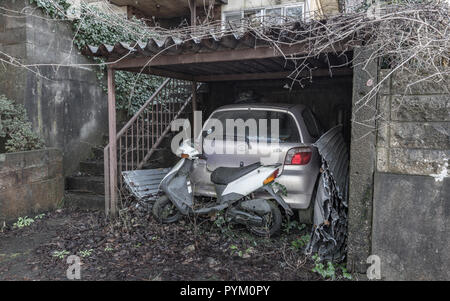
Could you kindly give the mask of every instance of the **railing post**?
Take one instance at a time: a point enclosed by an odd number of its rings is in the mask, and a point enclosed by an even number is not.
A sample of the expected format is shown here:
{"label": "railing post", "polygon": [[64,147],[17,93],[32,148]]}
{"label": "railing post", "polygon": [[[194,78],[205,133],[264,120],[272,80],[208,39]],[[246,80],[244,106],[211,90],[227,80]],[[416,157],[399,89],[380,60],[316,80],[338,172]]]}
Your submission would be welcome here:
{"label": "railing post", "polygon": [[110,178],[109,171],[109,163],[110,165],[109,156],[109,145],[104,148],[104,175],[105,195],[105,215],[109,217],[110,209],[110,185],[109,176]]}
{"label": "railing post", "polygon": [[197,83],[198,82],[194,81],[192,83],[192,99],[191,103],[192,109],[192,136],[194,140],[195,138],[197,133],[196,132],[196,126],[197,124],[195,119],[197,108]]}
{"label": "railing post", "polygon": [[108,76],[108,110],[109,132],[109,178],[110,200],[110,211],[111,215],[115,215],[117,211],[117,149],[116,126],[116,104],[115,91],[114,70],[109,66],[107,70]]}

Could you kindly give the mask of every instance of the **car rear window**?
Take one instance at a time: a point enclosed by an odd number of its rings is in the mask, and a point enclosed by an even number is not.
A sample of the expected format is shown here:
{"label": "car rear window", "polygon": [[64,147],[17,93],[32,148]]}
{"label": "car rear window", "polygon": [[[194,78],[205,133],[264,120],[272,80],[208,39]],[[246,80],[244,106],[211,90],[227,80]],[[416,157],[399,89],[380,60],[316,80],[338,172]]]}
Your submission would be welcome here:
{"label": "car rear window", "polygon": [[312,138],[319,138],[320,134],[320,131],[317,126],[316,120],[312,113],[309,109],[307,109],[303,111],[302,116],[307,129],[309,133]]}
{"label": "car rear window", "polygon": [[[233,120],[241,119],[245,122],[251,119],[255,120],[258,126],[257,133],[257,137],[253,137],[250,135],[248,127],[245,128],[245,135],[250,140],[256,141],[283,142],[300,143],[300,137],[297,125],[292,116],[288,113],[268,110],[230,110],[228,111],[222,111],[216,112],[210,117],[213,119],[218,119],[222,124],[225,132],[226,127],[226,119]],[[271,137],[272,127],[272,119],[279,119],[279,138]],[[267,119],[267,134],[259,128],[260,120]],[[237,139],[238,135],[237,128],[235,127],[233,136]],[[204,129],[208,131],[208,128]],[[224,134],[225,139],[225,133]]]}

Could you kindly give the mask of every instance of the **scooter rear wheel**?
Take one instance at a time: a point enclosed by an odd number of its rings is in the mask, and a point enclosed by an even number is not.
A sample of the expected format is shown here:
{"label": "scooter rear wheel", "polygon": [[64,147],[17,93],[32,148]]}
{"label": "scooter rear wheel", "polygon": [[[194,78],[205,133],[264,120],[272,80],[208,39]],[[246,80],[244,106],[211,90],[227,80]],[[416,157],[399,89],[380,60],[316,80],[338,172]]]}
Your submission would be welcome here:
{"label": "scooter rear wheel", "polygon": [[266,221],[266,225],[262,227],[252,226],[247,226],[250,232],[258,236],[263,237],[269,237],[276,236],[281,228],[282,222],[282,215],[279,209],[272,201],[268,201],[271,208],[271,212],[261,217]]}
{"label": "scooter rear wheel", "polygon": [[177,222],[181,217],[181,215],[179,211],[178,210],[168,198],[166,195],[162,195],[164,196],[159,197],[154,204],[152,209],[154,217],[161,223],[166,224]]}

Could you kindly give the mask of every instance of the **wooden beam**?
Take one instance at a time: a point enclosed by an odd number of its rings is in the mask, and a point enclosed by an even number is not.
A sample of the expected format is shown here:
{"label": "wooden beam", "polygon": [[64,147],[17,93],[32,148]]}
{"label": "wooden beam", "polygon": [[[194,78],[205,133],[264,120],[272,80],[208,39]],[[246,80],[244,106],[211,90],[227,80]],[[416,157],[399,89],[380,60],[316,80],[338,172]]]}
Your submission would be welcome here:
{"label": "wooden beam", "polygon": [[196,13],[196,0],[188,0],[189,4],[190,11],[191,15],[191,26],[195,27],[196,25],[197,14]]}
{"label": "wooden beam", "polygon": [[[236,49],[212,52],[196,53],[188,53],[177,55],[160,55],[151,57],[135,58],[124,58],[115,63],[111,64],[112,68],[120,70],[120,69],[141,68],[145,66],[158,66],[184,64],[202,63],[221,62],[246,60],[261,59],[277,57],[282,57],[282,54],[270,46],[263,46],[255,48]],[[305,51],[305,46],[295,45],[290,47],[280,47],[284,55],[294,55]]]}
{"label": "wooden beam", "polygon": [[[194,76],[192,75],[180,72],[169,71],[151,67],[152,68],[145,68],[142,72],[142,73],[154,75],[171,78],[183,80],[192,81],[194,80]],[[132,69],[131,70],[127,70],[127,71],[134,72],[140,72],[140,70]]]}
{"label": "wooden beam", "polygon": [[110,213],[114,216],[117,212],[117,166],[116,125],[116,105],[115,88],[114,71],[112,68],[108,68],[107,73],[108,95],[108,113],[109,135],[109,169],[110,203]]}
{"label": "wooden beam", "polygon": [[[239,74],[229,74],[217,75],[199,76],[195,76],[194,79],[199,82],[207,82],[230,81],[238,81],[253,80],[276,79],[281,79],[286,78],[291,75],[293,71],[284,71],[280,72],[255,73]],[[313,77],[339,76],[352,75],[352,70],[348,68],[343,69],[337,69],[333,70],[331,76],[328,69],[321,69],[313,71],[312,74]],[[299,77],[309,77],[311,73],[307,72],[302,72]]]}

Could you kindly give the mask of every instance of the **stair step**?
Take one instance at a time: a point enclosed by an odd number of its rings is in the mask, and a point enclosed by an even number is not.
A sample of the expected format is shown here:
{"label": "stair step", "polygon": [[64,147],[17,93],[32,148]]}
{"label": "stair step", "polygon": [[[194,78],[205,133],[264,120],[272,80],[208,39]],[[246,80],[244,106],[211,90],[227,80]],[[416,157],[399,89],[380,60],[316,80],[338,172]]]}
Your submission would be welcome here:
{"label": "stair step", "polygon": [[92,161],[88,162],[80,162],[80,171],[82,174],[86,174],[94,176],[103,176],[104,174],[104,162],[102,161]]}
{"label": "stair step", "polygon": [[76,207],[81,209],[102,210],[105,208],[105,200],[103,195],[96,194],[92,193],[75,191],[66,191],[64,197],[64,207]]}
{"label": "stair step", "polygon": [[92,193],[103,195],[104,193],[104,178],[99,176],[72,176],[70,177],[66,177],[66,190],[69,191],[87,192]]}

